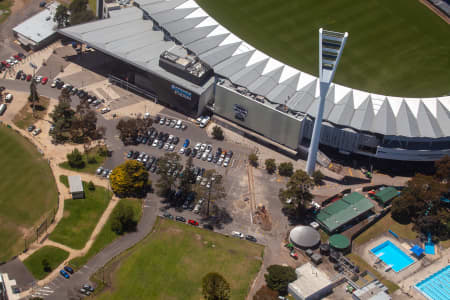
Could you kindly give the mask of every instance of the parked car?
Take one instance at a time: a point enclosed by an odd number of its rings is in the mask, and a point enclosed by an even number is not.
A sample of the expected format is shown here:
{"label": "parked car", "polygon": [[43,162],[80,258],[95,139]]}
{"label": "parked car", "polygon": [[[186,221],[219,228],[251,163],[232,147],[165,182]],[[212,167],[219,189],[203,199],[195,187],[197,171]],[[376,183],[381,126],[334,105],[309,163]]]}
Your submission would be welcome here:
{"label": "parked car", "polygon": [[46,84],[48,81],[48,77],[43,77],[41,81],[42,84]]}
{"label": "parked car", "polygon": [[180,216],[176,216],[175,220],[181,222],[185,223],[186,221],[186,219],[184,217]]}
{"label": "parked car", "polygon": [[184,154],[185,152],[185,148],[183,147],[179,150],[179,154]]}
{"label": "parked car", "polygon": [[33,136],[36,136],[40,134],[42,130],[40,128],[36,128],[32,133]]}
{"label": "parked car", "polygon": [[72,274],[74,273],[74,270],[69,266],[64,266],[64,270],[69,273]]}
{"label": "parked car", "polygon": [[250,235],[246,235],[245,238],[246,240],[254,242],[257,242],[256,238],[254,236]]}
{"label": "parked car", "polygon": [[160,125],[164,125],[166,121],[166,118],[164,117],[162,117],[159,122]]}
{"label": "parked car", "polygon": [[195,226],[199,226],[199,223],[197,221],[193,220],[188,220],[188,224]]}
{"label": "parked car", "polygon": [[168,219],[172,219],[173,221],[174,217],[169,213],[165,212],[163,215],[163,217],[167,218]]}
{"label": "parked car", "polygon": [[139,151],[135,151],[133,155],[133,158],[136,159],[138,158],[140,154]]}
{"label": "parked car", "polygon": [[98,175],[101,175],[103,171],[103,167],[99,167],[96,171],[97,176]]}
{"label": "parked car", "polygon": [[127,155],[127,158],[132,158],[134,153],[132,150],[130,150]]}
{"label": "parked car", "polygon": [[182,125],[182,121],[180,120],[179,119],[176,123],[175,127],[176,129],[180,129]]}
{"label": "parked car", "polygon": [[32,77],[29,73],[26,78],[26,81],[31,81]]}
{"label": "parked car", "polygon": [[65,270],[61,269],[60,272],[60,273],[64,278],[69,279],[70,277],[70,276]]}
{"label": "parked car", "polygon": [[183,147],[187,148],[188,147],[190,143],[189,139],[186,139],[183,145]]}
{"label": "parked car", "polygon": [[232,231],[231,234],[233,237],[241,238],[242,239],[245,237],[243,233],[236,231]]}
{"label": "parked car", "polygon": [[90,291],[90,292],[94,292],[95,290],[93,287],[88,284],[84,284],[83,287],[84,289]]}
{"label": "parked car", "polygon": [[191,148],[187,148],[185,152],[185,156],[189,156],[192,150]]}
{"label": "parked car", "polygon": [[35,128],[35,126],[34,125],[30,125],[27,129],[28,132],[32,132]]}

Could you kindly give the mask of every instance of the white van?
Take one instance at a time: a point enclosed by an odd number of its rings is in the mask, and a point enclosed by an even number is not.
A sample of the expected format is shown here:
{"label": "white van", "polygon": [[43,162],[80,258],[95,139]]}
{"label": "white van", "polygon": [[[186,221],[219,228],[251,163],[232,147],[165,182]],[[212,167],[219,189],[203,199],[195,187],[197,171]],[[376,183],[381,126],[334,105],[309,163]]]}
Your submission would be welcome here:
{"label": "white van", "polygon": [[9,93],[8,93],[5,98],[6,103],[7,102],[11,102],[13,98],[13,95]]}
{"label": "white van", "polygon": [[176,124],[175,128],[178,129],[180,129],[182,125],[182,121],[180,120],[179,119],[176,123]]}
{"label": "white van", "polygon": [[6,110],[7,107],[6,104],[1,104],[0,107],[0,115],[4,115],[3,114]]}
{"label": "white van", "polygon": [[209,117],[207,117],[203,119],[200,124],[200,128],[202,128],[206,127],[206,126],[209,122]]}

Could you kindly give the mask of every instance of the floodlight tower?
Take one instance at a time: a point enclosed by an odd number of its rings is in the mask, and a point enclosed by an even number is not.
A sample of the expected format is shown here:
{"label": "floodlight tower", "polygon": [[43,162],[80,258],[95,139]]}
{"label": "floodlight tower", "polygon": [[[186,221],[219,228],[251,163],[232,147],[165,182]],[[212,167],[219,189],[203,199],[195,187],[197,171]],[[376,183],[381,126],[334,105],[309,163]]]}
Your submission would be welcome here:
{"label": "floodlight tower", "polygon": [[316,118],[315,119],[312,137],[309,150],[306,168],[306,172],[311,176],[313,174],[315,167],[322,123],[325,101],[327,93],[333,79],[345,45],[348,36],[347,32],[343,33],[328,31],[321,28],[319,30],[319,67],[320,89],[320,99]]}

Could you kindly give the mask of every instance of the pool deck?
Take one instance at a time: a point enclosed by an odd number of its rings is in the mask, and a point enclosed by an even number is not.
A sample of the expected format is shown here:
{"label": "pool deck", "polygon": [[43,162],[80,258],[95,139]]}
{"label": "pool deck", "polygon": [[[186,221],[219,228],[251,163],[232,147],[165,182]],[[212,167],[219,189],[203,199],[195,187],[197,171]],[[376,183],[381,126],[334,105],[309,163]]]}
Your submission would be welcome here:
{"label": "pool deck", "polygon": [[[356,252],[361,257],[376,270],[383,276],[387,279],[393,282],[398,284],[410,276],[415,272],[422,267],[423,259],[419,260],[418,261],[416,257],[412,256],[407,244],[403,242],[403,243],[397,240],[392,236],[387,234],[383,234],[378,237],[371,240],[357,249]],[[386,272],[384,271],[387,265],[383,262],[376,264],[377,258],[370,250],[378,246],[386,241],[387,239],[391,242],[412,259],[414,260],[414,262],[400,271],[396,272],[392,269]]]}
{"label": "pool deck", "polygon": [[[393,299],[410,299],[426,300],[428,299],[419,291],[415,288],[416,284],[450,264],[450,248],[440,251],[438,251],[439,255],[426,255],[422,258],[418,260],[416,257],[411,255],[410,246],[406,242],[395,239],[392,235],[385,233],[373,239],[354,250],[358,255],[362,258],[387,279],[399,285],[401,289],[397,290],[393,295]],[[377,257],[369,251],[387,240],[390,241],[415,261],[412,264],[398,272],[391,270],[386,273],[384,270],[386,266],[384,262],[377,265],[375,263]]]}

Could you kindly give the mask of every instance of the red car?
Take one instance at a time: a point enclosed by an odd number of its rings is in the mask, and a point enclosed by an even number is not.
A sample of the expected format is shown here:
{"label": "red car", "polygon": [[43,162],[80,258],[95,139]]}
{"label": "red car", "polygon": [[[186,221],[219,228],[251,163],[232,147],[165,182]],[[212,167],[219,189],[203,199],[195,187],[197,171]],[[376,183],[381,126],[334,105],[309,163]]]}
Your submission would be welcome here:
{"label": "red car", "polygon": [[188,224],[195,226],[199,226],[199,223],[197,221],[193,220],[188,220]]}
{"label": "red car", "polygon": [[27,74],[26,81],[30,81],[32,78],[33,77],[29,74],[28,76]]}
{"label": "red car", "polygon": [[44,77],[43,79],[42,77],[41,84],[46,84],[48,81],[48,77]]}
{"label": "red car", "polygon": [[16,60],[20,61],[23,59],[17,54],[13,56]]}

